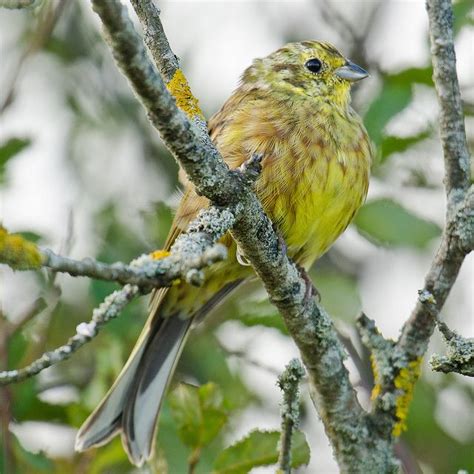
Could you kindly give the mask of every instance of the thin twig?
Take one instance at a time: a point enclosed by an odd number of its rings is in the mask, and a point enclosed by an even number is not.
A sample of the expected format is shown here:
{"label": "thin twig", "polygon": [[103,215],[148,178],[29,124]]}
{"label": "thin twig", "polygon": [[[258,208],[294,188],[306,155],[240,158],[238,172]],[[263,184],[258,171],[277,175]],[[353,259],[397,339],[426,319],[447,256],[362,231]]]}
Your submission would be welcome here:
{"label": "thin twig", "polygon": [[[159,258],[156,253],[137,258],[128,265],[118,262],[107,264],[88,258],[80,261],[58,255],[48,249],[41,249],[18,235],[8,233],[5,228],[0,228],[0,263],[4,263],[17,270],[28,270],[46,267],[55,272],[63,272],[75,276],[83,276],[125,284],[138,285],[143,292],[149,292],[154,288],[170,286],[174,280],[181,278],[194,285],[201,285],[204,279],[203,268],[226,258],[227,250],[225,246],[214,243],[225,234],[235,221],[235,217],[231,211],[212,206],[201,211],[185,232],[178,236],[169,252],[159,252]],[[27,249],[33,257],[25,258],[28,254]]]}
{"label": "thin twig", "polygon": [[173,281],[181,277],[192,283],[198,284],[202,283],[203,275],[197,271],[218,261],[225,259],[226,255],[226,247],[217,244],[204,250],[193,258],[185,258],[181,255],[172,254],[159,260],[148,254],[140,256],[128,265],[121,262],[116,262],[112,264],[107,264],[88,258],[79,261],[54,254],[51,250],[46,249],[42,251],[44,258],[43,265],[57,272],[67,273],[73,276],[82,276],[125,284],[136,285],[149,291],[153,288],[164,287],[171,285]]}
{"label": "thin twig", "polygon": [[102,326],[111,320],[117,317],[124,308],[129,302],[140,294],[139,287],[131,285],[126,285],[120,290],[116,291],[107,297],[101,305],[93,311],[93,315],[91,321],[87,323],[82,323],[77,326],[75,335],[70,338],[67,343],[51,351],[45,353],[39,358],[24,368],[0,372],[0,386],[22,381],[35,375],[47,368],[61,361],[68,359],[71,355],[97,335]]}
{"label": "thin twig", "polygon": [[[41,13],[31,40],[26,48],[22,53],[10,80],[10,84],[3,88],[6,92],[0,103],[0,115],[10,106],[13,101],[18,80],[27,60],[39,50],[40,50],[50,37],[67,3],[67,0],[59,0],[56,5],[50,0],[44,3],[46,4],[41,6]],[[44,0],[0,0],[0,7],[12,9],[22,9],[37,7]]]}
{"label": "thin twig", "polygon": [[299,423],[299,394],[299,383],[306,373],[298,359],[294,359],[289,362],[284,371],[278,379],[278,385],[283,393],[283,400],[281,408],[281,435],[279,443],[279,460],[278,458],[279,473],[286,474],[291,474],[291,456],[292,436]]}

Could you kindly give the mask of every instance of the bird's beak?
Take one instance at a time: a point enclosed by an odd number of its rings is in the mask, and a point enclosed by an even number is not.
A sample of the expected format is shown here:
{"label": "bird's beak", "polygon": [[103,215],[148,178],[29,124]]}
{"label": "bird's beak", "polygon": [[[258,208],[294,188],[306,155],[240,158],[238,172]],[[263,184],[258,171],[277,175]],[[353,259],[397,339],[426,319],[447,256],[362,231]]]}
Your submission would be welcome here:
{"label": "bird's beak", "polygon": [[361,67],[351,62],[348,59],[344,65],[335,70],[335,75],[342,79],[347,80],[351,82],[355,82],[363,79],[369,76],[368,72]]}

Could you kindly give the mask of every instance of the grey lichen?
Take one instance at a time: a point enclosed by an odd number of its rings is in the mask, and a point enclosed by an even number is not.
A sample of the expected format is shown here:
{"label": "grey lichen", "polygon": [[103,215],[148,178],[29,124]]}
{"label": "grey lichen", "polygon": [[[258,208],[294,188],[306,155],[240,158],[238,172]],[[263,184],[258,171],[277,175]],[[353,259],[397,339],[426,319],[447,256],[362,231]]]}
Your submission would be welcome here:
{"label": "grey lichen", "polygon": [[445,356],[433,355],[430,360],[432,370],[446,373],[455,372],[467,376],[474,377],[474,338],[464,338],[448,328],[446,324],[438,321],[437,325],[445,340],[448,347],[447,352]]}
{"label": "grey lichen", "polygon": [[79,324],[76,330],[76,334],[69,339],[67,343],[51,351],[46,352],[39,358],[27,366],[22,369],[0,372],[0,385],[5,385],[10,383],[22,381],[61,361],[68,359],[72,354],[97,335],[102,326],[119,315],[124,308],[129,302],[140,294],[139,287],[132,285],[125,285],[122,289],[114,292],[106,297],[103,303],[93,311],[92,319],[87,323],[83,323]]}
{"label": "grey lichen", "polygon": [[300,412],[299,411],[300,400],[299,385],[301,380],[305,374],[303,367],[298,359],[292,359],[278,379],[278,385],[283,393],[283,399],[281,407],[281,435],[279,443],[279,458],[278,462],[279,468],[279,473],[289,474],[291,471],[291,452],[292,438],[294,430],[298,428]]}

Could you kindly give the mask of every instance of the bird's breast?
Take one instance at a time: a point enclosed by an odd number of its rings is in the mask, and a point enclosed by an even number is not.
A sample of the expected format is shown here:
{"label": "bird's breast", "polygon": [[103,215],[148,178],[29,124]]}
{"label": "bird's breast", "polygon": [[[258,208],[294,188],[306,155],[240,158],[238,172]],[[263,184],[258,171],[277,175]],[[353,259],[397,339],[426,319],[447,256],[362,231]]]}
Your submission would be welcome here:
{"label": "bird's breast", "polygon": [[262,174],[257,184],[257,192],[266,211],[285,239],[290,255],[304,265],[312,263],[316,258],[323,254],[348,225],[365,199],[367,193],[370,164],[370,144],[365,131],[359,123],[352,123],[339,120],[330,124],[330,131],[324,126],[328,124],[316,124],[306,123],[294,129],[292,135],[273,139],[266,149],[259,149],[264,155]]}

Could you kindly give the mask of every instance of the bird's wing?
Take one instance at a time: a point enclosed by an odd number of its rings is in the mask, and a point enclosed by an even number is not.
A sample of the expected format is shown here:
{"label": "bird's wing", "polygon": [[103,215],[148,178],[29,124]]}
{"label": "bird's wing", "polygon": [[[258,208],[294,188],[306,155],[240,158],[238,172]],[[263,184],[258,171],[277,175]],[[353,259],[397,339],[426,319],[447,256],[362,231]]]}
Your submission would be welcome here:
{"label": "bird's wing", "polygon": [[[187,229],[188,226],[197,215],[200,210],[208,207],[209,203],[208,199],[197,194],[194,186],[187,178],[183,170],[180,170],[180,178],[185,189],[184,193],[177,210],[166,241],[163,249],[169,251],[178,236]],[[243,101],[243,94],[234,94],[214,116],[209,120],[208,127],[210,138],[218,147],[219,138],[232,121],[236,111],[238,110]],[[240,150],[227,150],[221,150],[224,160],[233,168],[240,165],[246,158],[244,154],[239,152]],[[157,310],[169,288],[163,288],[154,291],[150,300],[149,308],[151,313],[157,313]]]}
{"label": "bird's wing", "polygon": [[[200,210],[208,207],[209,203],[208,199],[197,194],[193,184],[189,182],[183,170],[180,170],[180,179],[184,187],[185,191],[177,211],[165,244],[164,250],[169,250],[176,239],[187,228],[190,223],[197,215]],[[209,135],[214,144],[219,148],[219,139],[223,134],[227,127],[231,124],[236,113],[239,109],[243,102],[245,95],[235,92],[217,113],[209,120],[208,125]],[[239,166],[249,157],[242,153],[237,140],[234,146],[228,146],[220,150],[223,156],[224,161],[232,168]]]}

